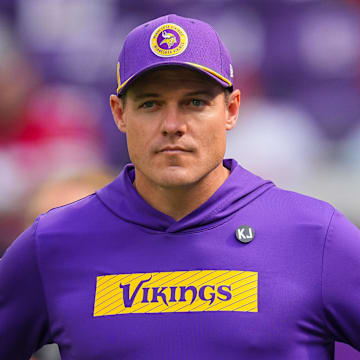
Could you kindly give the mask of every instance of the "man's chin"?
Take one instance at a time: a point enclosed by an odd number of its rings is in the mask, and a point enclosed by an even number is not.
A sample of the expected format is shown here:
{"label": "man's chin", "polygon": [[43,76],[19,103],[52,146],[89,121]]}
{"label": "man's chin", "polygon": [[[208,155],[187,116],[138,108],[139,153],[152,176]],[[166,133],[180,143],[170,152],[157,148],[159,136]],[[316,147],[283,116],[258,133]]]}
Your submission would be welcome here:
{"label": "man's chin", "polygon": [[176,166],[172,166],[157,172],[157,184],[163,187],[172,188],[179,187],[190,186],[196,182],[196,178],[194,177],[194,173],[185,168]]}

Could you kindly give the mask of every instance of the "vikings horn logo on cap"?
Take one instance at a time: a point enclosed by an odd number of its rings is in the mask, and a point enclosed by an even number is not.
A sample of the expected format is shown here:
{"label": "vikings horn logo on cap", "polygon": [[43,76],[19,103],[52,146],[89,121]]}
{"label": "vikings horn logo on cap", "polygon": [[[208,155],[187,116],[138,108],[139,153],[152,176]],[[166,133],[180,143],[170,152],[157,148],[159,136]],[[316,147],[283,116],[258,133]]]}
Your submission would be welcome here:
{"label": "vikings horn logo on cap", "polygon": [[167,23],[162,25],[155,29],[150,38],[150,48],[154,54],[160,57],[171,57],[179,55],[184,52],[188,44],[188,38],[186,33],[184,29],[177,25],[172,23]]}

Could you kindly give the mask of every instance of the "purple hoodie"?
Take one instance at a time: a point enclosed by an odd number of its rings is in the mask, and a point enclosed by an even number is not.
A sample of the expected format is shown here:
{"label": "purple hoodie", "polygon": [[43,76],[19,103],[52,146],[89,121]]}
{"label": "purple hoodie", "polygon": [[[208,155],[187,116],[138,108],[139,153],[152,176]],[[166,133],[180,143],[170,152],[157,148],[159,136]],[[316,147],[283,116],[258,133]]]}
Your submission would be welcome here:
{"label": "purple hoodie", "polygon": [[360,351],[360,231],[343,216],[327,203],[289,191],[285,191],[245,170],[233,160],[225,160],[224,164],[231,170],[231,175],[212,197],[189,215],[178,221],[154,209],[141,198],[133,186],[134,168],[129,164],[113,182],[96,193],[68,205],[54,209],[41,216],[9,248],[0,262],[0,359],[27,360],[34,351],[46,343],[58,342],[63,360],[224,359],[268,360],[306,359],[323,360],[333,358],[334,341],[346,342]]}

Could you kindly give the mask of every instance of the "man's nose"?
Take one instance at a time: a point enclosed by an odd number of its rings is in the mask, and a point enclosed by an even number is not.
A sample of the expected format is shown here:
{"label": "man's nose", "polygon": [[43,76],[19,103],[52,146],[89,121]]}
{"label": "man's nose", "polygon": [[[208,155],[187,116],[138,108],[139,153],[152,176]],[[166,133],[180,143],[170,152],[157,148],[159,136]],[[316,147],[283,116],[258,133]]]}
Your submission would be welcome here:
{"label": "man's nose", "polygon": [[169,105],[164,112],[161,125],[162,126],[161,131],[164,136],[168,136],[172,135],[181,136],[185,133],[186,129],[186,122],[184,116],[178,106],[174,105]]}

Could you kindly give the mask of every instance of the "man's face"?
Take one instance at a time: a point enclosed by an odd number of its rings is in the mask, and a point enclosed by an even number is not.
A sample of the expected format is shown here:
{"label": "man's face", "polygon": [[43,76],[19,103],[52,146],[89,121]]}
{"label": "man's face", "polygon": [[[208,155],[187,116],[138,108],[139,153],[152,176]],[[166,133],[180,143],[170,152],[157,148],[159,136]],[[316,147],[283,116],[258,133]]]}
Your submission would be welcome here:
{"label": "man's face", "polygon": [[126,105],[115,96],[110,99],[115,120],[120,130],[126,133],[130,158],[136,168],[136,176],[161,187],[173,187],[186,186],[195,184],[207,176],[211,176],[214,170],[222,166],[222,160],[225,152],[226,138],[226,131],[232,128],[236,121],[239,102],[239,93],[234,91],[226,102],[223,88],[207,76],[196,71],[183,68],[172,68],[147,72],[132,84],[126,94]]}

